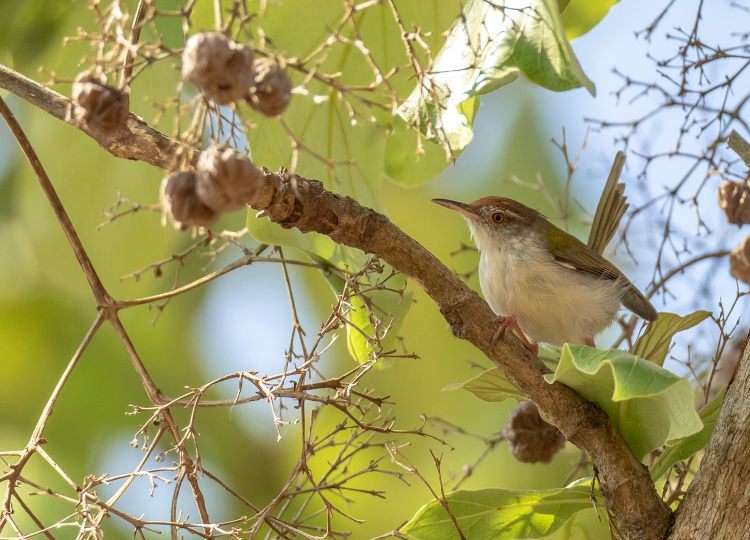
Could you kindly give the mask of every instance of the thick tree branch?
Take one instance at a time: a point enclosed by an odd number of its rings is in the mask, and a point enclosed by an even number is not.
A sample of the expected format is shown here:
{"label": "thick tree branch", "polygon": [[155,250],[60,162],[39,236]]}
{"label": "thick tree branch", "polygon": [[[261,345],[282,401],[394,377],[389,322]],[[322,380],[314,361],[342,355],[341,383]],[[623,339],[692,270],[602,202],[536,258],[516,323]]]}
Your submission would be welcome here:
{"label": "thick tree branch", "polygon": [[669,536],[669,540],[730,539],[746,538],[750,528],[750,492],[747,487],[750,476],[750,410],[750,348],[746,340],[734,382],[730,385],[713,435],[697,474],[677,512],[674,528]]}
{"label": "thick tree branch", "polygon": [[[633,540],[663,539],[667,532],[673,515],[657,494],[646,470],[631,453],[602,410],[562,384],[546,384],[543,377],[548,371],[539,359],[533,356],[514,338],[498,341],[493,347],[492,338],[495,331],[494,314],[481,298],[420,244],[397,227],[385,216],[352,200],[327,191],[320,182],[280,173],[264,172],[248,202],[252,207],[265,212],[268,218],[286,228],[295,227],[304,232],[315,232],[327,235],[337,242],[375,254],[418,283],[436,302],[455,335],[472,343],[490,359],[531,399],[536,402],[546,419],[555,424],[570,441],[589,453],[598,470],[602,490],[624,536]],[[181,146],[131,114],[124,134],[107,139],[98,138],[89,132],[101,145],[118,157],[141,160],[170,170]],[[0,86],[63,120],[69,100],[0,65]]]}

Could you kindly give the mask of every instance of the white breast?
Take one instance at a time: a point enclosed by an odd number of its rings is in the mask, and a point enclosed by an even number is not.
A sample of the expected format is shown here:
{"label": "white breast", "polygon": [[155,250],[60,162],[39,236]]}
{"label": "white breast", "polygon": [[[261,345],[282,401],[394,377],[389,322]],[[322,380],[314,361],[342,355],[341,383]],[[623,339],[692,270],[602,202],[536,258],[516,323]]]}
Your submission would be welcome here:
{"label": "white breast", "polygon": [[501,243],[491,242],[491,238],[480,238],[481,231],[472,231],[481,253],[479,268],[480,286],[487,302],[497,315],[515,315],[525,334],[533,340],[559,345],[566,343],[584,343],[587,338],[592,338],[612,322],[620,305],[621,284],[605,278],[599,278],[562,266],[536,242],[528,238],[506,240]]}

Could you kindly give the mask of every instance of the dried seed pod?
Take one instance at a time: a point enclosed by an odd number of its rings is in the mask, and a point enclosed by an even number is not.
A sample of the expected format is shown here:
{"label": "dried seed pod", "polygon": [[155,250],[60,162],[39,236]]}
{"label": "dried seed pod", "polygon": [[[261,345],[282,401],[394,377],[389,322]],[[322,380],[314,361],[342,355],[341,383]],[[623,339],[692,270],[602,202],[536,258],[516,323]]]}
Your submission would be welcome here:
{"label": "dried seed pod", "polygon": [[161,199],[166,211],[170,214],[174,220],[183,226],[194,225],[207,227],[214,223],[218,217],[217,213],[203,203],[196,192],[197,174],[192,171],[184,171],[170,175],[163,180],[161,188]]}
{"label": "dried seed pod", "polygon": [[284,69],[275,62],[268,59],[260,59],[255,62],[255,85],[250,90],[247,100],[252,108],[265,115],[270,117],[282,114],[289,104],[291,100],[292,81]]}
{"label": "dried seed pod", "polygon": [[109,135],[119,130],[125,125],[129,112],[129,97],[127,93],[107,85],[100,79],[88,72],[82,72],[76,79],[72,88],[72,97],[78,104],[74,111],[74,118],[93,131],[102,135]]}
{"label": "dried seed pod", "polygon": [[219,32],[207,32],[193,35],[186,42],[182,57],[182,75],[185,80],[189,81],[199,88],[205,96],[220,104],[227,104],[244,97],[253,82],[253,55],[250,49],[239,44]]}
{"label": "dried seed pod", "polygon": [[730,255],[730,271],[732,276],[741,281],[750,285],[750,234],[744,238],[740,244],[733,249]]}
{"label": "dried seed pod", "polygon": [[202,152],[198,160],[197,194],[206,205],[217,212],[227,212],[236,210],[245,206],[252,198],[260,183],[261,173],[249,160],[238,153],[230,147],[223,145],[216,145]]}
{"label": "dried seed pod", "polygon": [[736,225],[750,224],[750,188],[746,185],[730,181],[723,181],[718,192],[718,197],[719,205],[725,213],[729,222]]}
{"label": "dried seed pod", "polygon": [[503,430],[503,434],[509,443],[512,454],[518,460],[525,463],[550,462],[553,456],[564,446],[566,439],[558,429],[545,421],[540,417],[537,406],[532,401],[523,401],[511,414],[508,424]]}

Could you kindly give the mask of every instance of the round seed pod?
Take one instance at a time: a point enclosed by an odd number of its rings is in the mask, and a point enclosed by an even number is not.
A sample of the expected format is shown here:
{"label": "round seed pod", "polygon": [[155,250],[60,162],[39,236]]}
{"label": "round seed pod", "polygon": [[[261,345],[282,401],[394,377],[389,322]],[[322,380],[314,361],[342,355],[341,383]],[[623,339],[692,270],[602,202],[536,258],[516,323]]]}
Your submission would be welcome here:
{"label": "round seed pod", "polygon": [[750,223],[750,188],[746,185],[730,181],[724,181],[719,188],[718,195],[719,205],[725,213],[729,222],[733,224],[742,225]]}
{"label": "round seed pod", "polygon": [[511,415],[503,433],[509,443],[512,454],[518,460],[525,463],[549,463],[555,454],[564,446],[566,439],[558,429],[545,421],[540,417],[537,406],[532,401],[525,401],[520,403]]}
{"label": "round seed pod", "polygon": [[196,192],[196,173],[192,171],[184,171],[170,175],[163,180],[161,188],[161,199],[165,209],[183,228],[190,225],[208,227],[216,221],[218,214],[203,203]]}
{"label": "round seed pod", "polygon": [[72,97],[78,104],[74,111],[74,118],[92,131],[102,135],[109,135],[115,133],[125,125],[129,112],[129,97],[127,93],[107,85],[100,79],[88,72],[82,72],[75,80],[72,89]]}
{"label": "round seed pod", "polygon": [[733,249],[730,255],[730,269],[731,275],[740,281],[750,285],[750,234],[744,238],[740,244]]}
{"label": "round seed pod", "polygon": [[255,62],[255,84],[250,90],[247,100],[252,108],[266,116],[273,117],[283,113],[291,101],[292,81],[284,69],[275,62],[269,59],[260,59]]}
{"label": "round seed pod", "polygon": [[182,77],[197,86],[205,96],[219,104],[227,104],[244,97],[253,82],[253,55],[251,50],[235,42],[223,34],[215,32],[193,34],[186,42],[182,57]]}
{"label": "round seed pod", "polygon": [[198,170],[196,191],[201,200],[209,207],[216,212],[230,212],[244,207],[252,198],[260,182],[261,174],[251,161],[238,153],[233,149],[225,145],[216,145],[202,152],[198,160]]}

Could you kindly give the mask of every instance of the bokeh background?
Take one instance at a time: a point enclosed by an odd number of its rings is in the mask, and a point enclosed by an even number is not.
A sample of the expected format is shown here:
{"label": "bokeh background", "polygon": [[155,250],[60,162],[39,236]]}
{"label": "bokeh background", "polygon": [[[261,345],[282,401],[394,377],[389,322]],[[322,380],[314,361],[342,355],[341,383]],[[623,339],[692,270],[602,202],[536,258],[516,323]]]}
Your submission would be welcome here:
{"label": "bokeh background", "polygon": [[[384,202],[391,219],[460,273],[475,268],[475,253],[450,254],[470,238],[462,220],[429,202],[434,196],[468,201],[490,193],[511,196],[556,218],[553,200],[563,194],[564,161],[550,139],[562,140],[562,128],[574,154],[587,141],[572,187],[572,231],[582,237],[616,149],[611,132],[592,132],[584,118],[623,119],[635,117],[654,102],[619,103],[613,93],[622,83],[612,70],[653,78],[655,66],[645,60],[646,53],[670,48],[668,40],[646,42],[633,34],[654,20],[662,2],[624,0],[593,30],[572,43],[582,65],[599,90],[595,98],[581,89],[557,95],[519,81],[482,99],[471,147],[435,180],[413,190],[385,183]],[[4,124],[0,138],[0,449],[22,449],[55,382],[95,315],[95,306],[84,278],[42,192]],[[280,267],[260,264],[243,268],[189,294],[175,298],[154,324],[155,311],[144,307],[123,312],[124,322],[156,383],[169,395],[236,370],[277,371],[283,364],[292,320]],[[159,213],[142,212],[98,228],[118,194],[142,203],[156,203],[162,172],[148,165],[115,159],[84,135],[11,96],[9,102],[35,146],[106,286],[119,299],[156,293],[170,287],[173,267],[158,278],[146,272],[138,281],[122,277],[181,250],[190,242],[189,235],[161,225]],[[129,445],[141,419],[126,415],[130,405],[148,401],[114,332],[105,327],[96,337],[60,398],[46,432],[48,452],[80,483],[86,474],[125,473],[140,460],[140,450]],[[471,346],[454,338],[432,301],[414,286],[414,302],[400,330],[405,347],[420,359],[404,359],[369,373],[365,385],[391,397],[399,427],[418,427],[422,415],[441,418],[488,437],[501,429],[514,403],[488,404],[465,392],[443,392],[445,386],[468,379],[489,363]],[[299,453],[299,426],[287,426],[278,442],[270,411],[262,402],[234,408],[202,410],[197,423],[204,462],[259,504],[267,502],[283,484]],[[60,44],[92,15],[82,0],[0,0],[0,61],[39,81],[49,78],[39,67],[69,78],[77,74],[84,43]],[[368,488],[387,490],[386,499],[357,496],[349,511],[366,522],[354,526],[353,538],[367,538],[387,532],[408,519],[432,496],[413,476],[405,483],[389,477],[368,480]],[[549,488],[561,486],[581,455],[570,444],[548,465],[518,464],[501,443],[462,487]],[[460,472],[486,449],[482,442],[471,437],[449,435],[450,447],[413,436],[404,452],[429,478],[435,479],[429,449],[443,455],[444,473]],[[332,303],[329,287],[318,271],[294,268],[292,276],[303,325],[316,330]],[[628,241],[638,249],[639,265],[622,252],[613,257],[637,284],[645,285],[651,275],[653,232],[647,215],[633,226]],[[160,486],[151,494],[148,482],[138,480],[119,504],[123,510],[155,520],[168,517],[171,487]],[[559,537],[604,538],[608,528],[585,511]],[[715,307],[689,293],[689,286],[681,285],[675,298],[657,298],[657,307],[677,311]],[[668,118],[637,142],[651,149],[673,143],[674,124]],[[242,513],[224,493],[206,484],[209,510],[219,517]],[[322,361],[330,373],[341,372],[353,365],[342,339]],[[714,225],[716,247],[731,246],[736,234],[711,210],[703,217]],[[189,258],[182,279],[197,276],[233,259],[228,255],[214,262]],[[676,177],[671,165],[657,165],[649,172],[649,189],[656,191]],[[703,24],[716,32],[727,31],[728,2],[715,2],[715,12]],[[724,260],[703,269],[728,278],[716,294],[732,295],[735,287]],[[130,538],[131,530],[122,522],[110,517],[107,538]],[[63,510],[54,499],[40,496],[36,506],[44,517]],[[40,462],[33,462],[29,472],[55,486],[61,484]],[[246,216],[239,212],[223,218],[221,228],[242,229]],[[636,202],[641,195],[630,168],[624,177]],[[542,179],[544,191],[512,183],[511,177],[534,183]],[[691,12],[678,10],[670,25],[690,20]],[[174,88],[153,84],[152,95],[167,96]],[[152,113],[145,101],[132,105],[145,116]],[[184,512],[196,518],[189,500],[184,500]],[[478,290],[476,276],[468,282]]]}

